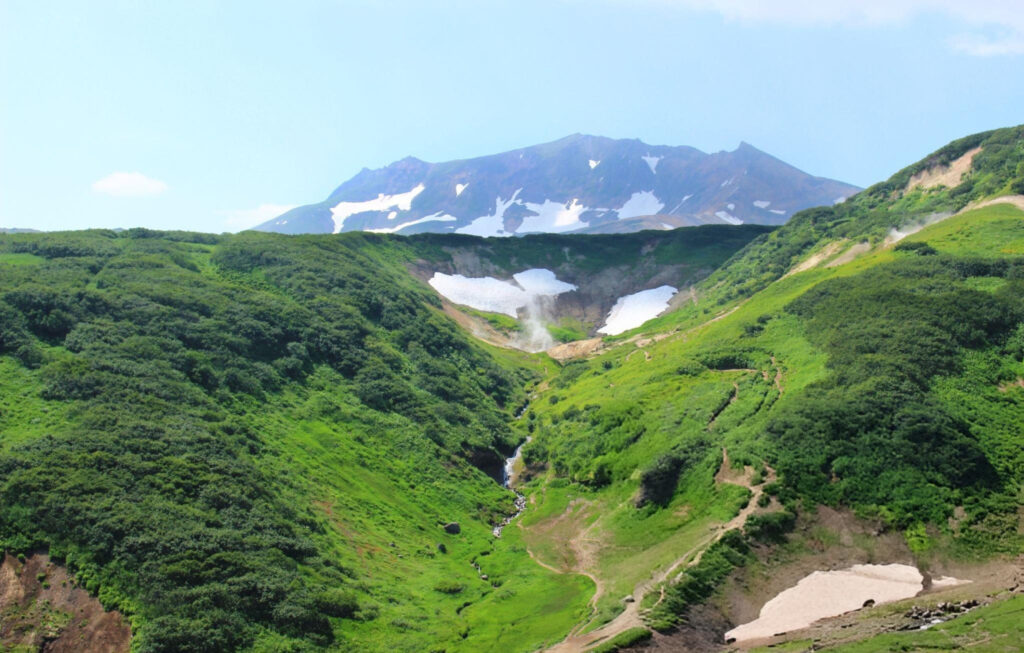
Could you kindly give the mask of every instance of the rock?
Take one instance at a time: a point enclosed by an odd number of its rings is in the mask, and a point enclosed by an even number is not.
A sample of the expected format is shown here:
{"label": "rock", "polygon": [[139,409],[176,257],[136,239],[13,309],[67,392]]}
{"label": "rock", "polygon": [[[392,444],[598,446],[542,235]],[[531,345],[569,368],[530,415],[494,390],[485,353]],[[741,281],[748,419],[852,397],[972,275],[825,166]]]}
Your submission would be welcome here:
{"label": "rock", "polygon": [[438,551],[443,554],[447,554],[447,549],[445,545],[443,543],[439,543],[437,546]]}
{"label": "rock", "polygon": [[445,523],[444,528],[445,532],[451,534],[459,534],[461,531],[460,525],[456,522],[450,522],[446,524]]}
{"label": "rock", "polygon": [[486,574],[481,574],[480,577],[480,579],[485,581],[489,580],[489,576]]}
{"label": "rock", "polygon": [[633,603],[635,600],[633,596],[631,595],[627,595],[621,600],[625,603]]}
{"label": "rock", "polygon": [[862,607],[865,608],[873,607],[876,603],[874,599],[868,599],[863,603]]}

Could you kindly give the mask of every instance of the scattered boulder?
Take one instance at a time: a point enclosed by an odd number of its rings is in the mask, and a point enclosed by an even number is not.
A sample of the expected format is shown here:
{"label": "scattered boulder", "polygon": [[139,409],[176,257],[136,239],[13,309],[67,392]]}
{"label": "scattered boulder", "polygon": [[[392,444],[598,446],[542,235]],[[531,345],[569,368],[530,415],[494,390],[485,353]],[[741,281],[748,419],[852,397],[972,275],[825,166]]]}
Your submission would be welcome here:
{"label": "scattered boulder", "polygon": [[456,522],[450,522],[446,524],[445,523],[444,528],[445,532],[449,534],[458,534],[462,531],[460,525]]}
{"label": "scattered boulder", "polygon": [[635,602],[634,596],[630,595],[626,595],[622,600],[622,602],[627,603],[631,603]]}
{"label": "scattered boulder", "polygon": [[437,544],[437,549],[440,553],[445,554],[447,553],[447,549],[445,545],[446,544],[440,543]]}
{"label": "scattered boulder", "polygon": [[876,603],[874,599],[868,599],[863,603],[862,607],[865,608],[873,607]]}
{"label": "scattered boulder", "polygon": [[489,576],[486,574],[481,574],[480,577],[480,579],[485,581],[489,580]]}

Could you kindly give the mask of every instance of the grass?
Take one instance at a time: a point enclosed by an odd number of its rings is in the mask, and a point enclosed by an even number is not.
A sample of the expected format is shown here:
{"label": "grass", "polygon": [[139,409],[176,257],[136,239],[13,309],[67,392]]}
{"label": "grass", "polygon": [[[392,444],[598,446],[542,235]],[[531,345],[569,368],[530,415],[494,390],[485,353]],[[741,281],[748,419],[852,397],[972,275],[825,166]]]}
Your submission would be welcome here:
{"label": "grass", "polygon": [[1009,599],[995,602],[923,631],[883,634],[855,643],[828,649],[844,653],[878,653],[886,651],[926,651],[967,649],[984,653],[1013,652],[1024,649],[1024,596],[1016,596]]}

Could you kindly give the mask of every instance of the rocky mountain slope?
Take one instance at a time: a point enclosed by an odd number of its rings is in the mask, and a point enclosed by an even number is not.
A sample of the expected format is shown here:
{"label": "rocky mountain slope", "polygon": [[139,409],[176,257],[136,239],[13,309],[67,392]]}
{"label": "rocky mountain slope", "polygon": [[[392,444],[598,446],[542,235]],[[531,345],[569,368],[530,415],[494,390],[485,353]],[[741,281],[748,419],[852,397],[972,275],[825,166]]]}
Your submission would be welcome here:
{"label": "rocky mountain slope", "polygon": [[434,164],[409,157],[378,170],[365,170],[342,184],[323,202],[299,207],[263,224],[256,229],[284,233],[334,233],[357,230],[407,234],[433,232],[496,236],[542,232],[612,233],[704,224],[782,224],[797,210],[836,203],[860,190],[842,182],[813,177],[745,143],[732,152],[704,153],[692,147],[651,146],[636,140],[618,140],[577,134],[557,141],[485,157]]}

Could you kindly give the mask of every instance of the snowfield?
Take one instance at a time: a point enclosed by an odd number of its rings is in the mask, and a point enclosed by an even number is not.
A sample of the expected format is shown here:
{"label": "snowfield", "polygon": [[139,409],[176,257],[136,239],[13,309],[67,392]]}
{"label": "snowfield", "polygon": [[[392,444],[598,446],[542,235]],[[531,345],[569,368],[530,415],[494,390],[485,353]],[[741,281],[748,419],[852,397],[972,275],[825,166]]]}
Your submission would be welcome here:
{"label": "snowfield", "polygon": [[641,157],[647,164],[651,170],[652,174],[656,174],[656,168],[661,159],[665,157],[659,156],[655,157],[655,156],[646,155]]}
{"label": "snowfield", "polygon": [[635,217],[653,215],[657,214],[666,206],[654,195],[653,191],[640,191],[633,194],[618,211],[619,220]]}
{"label": "snowfield", "polygon": [[522,225],[517,229],[517,233],[543,232],[558,233],[576,230],[587,225],[578,218],[589,209],[580,203],[575,197],[568,205],[546,199],[542,204],[528,202],[522,203],[525,207],[538,215],[524,217]]}
{"label": "snowfield", "polygon": [[527,306],[538,297],[550,297],[576,290],[575,285],[558,280],[554,272],[546,269],[529,269],[513,275],[513,281],[506,281],[488,277],[471,278],[460,275],[450,275],[438,272],[434,274],[429,283],[437,292],[450,301],[478,310],[504,314],[518,319],[518,310]]}
{"label": "snowfield", "polygon": [[415,220],[398,225],[394,227],[384,228],[366,229],[365,231],[376,233],[396,233],[407,227],[427,222],[444,222],[457,221],[456,217],[438,212],[438,213]]}
{"label": "snowfield", "polygon": [[678,290],[672,286],[664,285],[657,288],[646,290],[619,298],[609,313],[605,325],[596,331],[609,335],[616,335],[635,328],[656,317],[668,308],[670,300]]}
{"label": "snowfield", "polygon": [[381,212],[394,208],[401,212],[410,210],[413,199],[421,193],[425,188],[424,184],[420,183],[408,192],[392,195],[379,194],[376,199],[355,202],[343,201],[331,208],[332,218],[334,222],[334,233],[340,233],[344,226],[345,220],[350,216],[366,212]]}
{"label": "snowfield", "polygon": [[504,214],[508,208],[517,202],[517,196],[523,190],[519,188],[508,201],[503,201],[499,195],[496,199],[494,214],[477,218],[468,225],[456,229],[456,233],[486,237],[493,236],[511,236],[512,234],[504,230]]}

